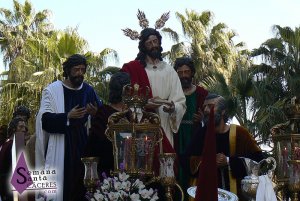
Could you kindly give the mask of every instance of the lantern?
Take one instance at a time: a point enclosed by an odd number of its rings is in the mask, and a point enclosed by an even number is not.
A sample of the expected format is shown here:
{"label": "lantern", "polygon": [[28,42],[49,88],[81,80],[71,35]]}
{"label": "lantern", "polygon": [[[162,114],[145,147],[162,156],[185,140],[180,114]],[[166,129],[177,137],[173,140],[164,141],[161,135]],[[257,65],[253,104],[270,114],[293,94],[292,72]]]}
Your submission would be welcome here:
{"label": "lantern", "polygon": [[294,177],[300,174],[300,169],[298,168],[300,160],[300,104],[300,100],[296,97],[295,97],[285,102],[284,110],[287,117],[288,121],[284,123],[276,125],[271,129],[272,138],[274,143],[274,154],[277,164],[276,174],[277,188],[278,190],[282,190],[283,194],[283,199],[287,199],[287,196],[285,192],[290,191],[295,198],[297,193],[300,189],[300,182]]}
{"label": "lantern", "polygon": [[143,106],[147,103],[149,92],[149,88],[144,89],[144,91],[139,89],[139,85],[135,84],[133,87],[126,85],[123,89],[123,101],[127,106],[128,110],[115,113],[108,118],[108,127],[106,131],[106,135],[113,145],[114,163],[114,174],[124,171],[131,176],[150,177],[154,176],[153,169],[153,160],[155,147],[162,139],[162,133],[160,125],[160,120],[158,115],[154,113],[144,111]]}
{"label": "lantern", "polygon": [[87,191],[92,193],[95,192],[95,189],[99,180],[97,172],[97,168],[98,158],[96,157],[86,157],[81,159],[84,164],[85,168],[84,180],[84,184],[87,189]]}

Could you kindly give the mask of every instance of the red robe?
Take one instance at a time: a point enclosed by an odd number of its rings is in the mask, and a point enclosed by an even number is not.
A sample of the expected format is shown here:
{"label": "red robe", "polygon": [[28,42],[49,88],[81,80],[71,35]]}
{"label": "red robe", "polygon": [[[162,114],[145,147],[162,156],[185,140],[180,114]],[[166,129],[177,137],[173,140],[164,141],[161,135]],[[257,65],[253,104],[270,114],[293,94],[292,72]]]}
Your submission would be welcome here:
{"label": "red robe", "polygon": [[[237,181],[237,195],[241,201],[245,200],[243,195],[242,195],[240,182],[247,174],[243,160],[238,157],[244,157],[249,158],[257,162],[261,161],[264,157],[261,150],[252,135],[244,127],[236,125],[236,142],[235,146],[236,150],[235,156],[230,156],[230,150],[229,131],[222,133],[216,133],[216,149],[217,153],[223,153],[227,156],[229,156],[229,166],[232,172],[233,176]],[[193,175],[192,178],[197,176],[201,159],[204,154],[205,140],[206,135],[207,135],[205,127],[200,127],[194,134],[189,147],[186,152],[185,159],[186,163],[189,163],[188,168],[186,165],[187,170]],[[230,190],[229,169],[224,167],[224,172],[225,190]],[[218,187],[222,189],[222,180],[220,170],[218,170]]]}
{"label": "red robe", "polygon": [[152,98],[152,92],[150,87],[150,83],[146,72],[144,67],[138,60],[134,60],[127,63],[125,63],[120,71],[125,72],[127,72],[130,76],[132,85],[137,84],[142,88],[144,89],[148,86],[150,89],[150,98]]}
{"label": "red robe", "polygon": [[12,194],[11,190],[9,186],[10,175],[12,171],[12,150],[13,140],[7,140],[6,142],[2,144],[2,147],[0,153],[0,195],[2,199],[12,199]]}
{"label": "red robe", "polygon": [[201,109],[202,109],[205,99],[208,94],[208,91],[202,87],[198,86],[196,86],[197,104],[196,102],[197,106],[197,108],[201,107]]}
{"label": "red robe", "polygon": [[[137,84],[142,88],[144,89],[148,86],[150,89],[150,98],[152,98],[152,92],[150,87],[150,83],[145,69],[143,65],[138,60],[134,60],[127,63],[125,63],[120,71],[125,72],[126,72],[130,75],[131,83],[132,85]],[[165,134],[164,133],[162,142],[163,144],[163,152],[166,153],[175,153],[174,149],[167,138]],[[156,153],[159,153],[159,147],[157,146],[155,150],[154,159],[154,165],[153,163],[154,169],[156,174],[158,174],[159,166],[158,154]],[[175,169],[175,173],[177,169],[177,167],[176,166]],[[178,164],[178,162],[175,163]]]}

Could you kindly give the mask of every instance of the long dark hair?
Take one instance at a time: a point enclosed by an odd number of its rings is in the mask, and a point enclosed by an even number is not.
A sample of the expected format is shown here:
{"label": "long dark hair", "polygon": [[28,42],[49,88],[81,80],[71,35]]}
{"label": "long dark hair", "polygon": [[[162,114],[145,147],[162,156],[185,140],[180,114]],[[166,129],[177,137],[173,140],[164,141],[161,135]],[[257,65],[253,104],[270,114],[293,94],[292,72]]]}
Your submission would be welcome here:
{"label": "long dark hair", "polygon": [[[146,28],[142,30],[140,34],[140,38],[138,49],[139,47],[139,52],[136,57],[135,60],[139,60],[144,67],[146,67],[146,51],[147,51],[145,46],[145,42],[149,37],[150,35],[154,35],[158,38],[160,46],[160,52],[164,51],[163,50],[162,46],[161,48],[161,43],[162,37],[159,32],[155,29],[151,28]],[[162,54],[160,54],[159,60],[162,61]]]}
{"label": "long dark hair", "polygon": [[71,56],[67,58],[67,59],[63,64],[63,77],[67,78],[70,73],[72,67],[79,65],[84,65],[86,69],[87,65],[87,61],[85,57],[85,56],[79,54],[75,54]]}
{"label": "long dark hair", "polygon": [[22,118],[20,117],[16,117],[14,118],[10,121],[10,122],[8,126],[7,132],[7,136],[8,138],[12,136],[17,129],[18,123],[23,121],[24,122],[26,121]]}

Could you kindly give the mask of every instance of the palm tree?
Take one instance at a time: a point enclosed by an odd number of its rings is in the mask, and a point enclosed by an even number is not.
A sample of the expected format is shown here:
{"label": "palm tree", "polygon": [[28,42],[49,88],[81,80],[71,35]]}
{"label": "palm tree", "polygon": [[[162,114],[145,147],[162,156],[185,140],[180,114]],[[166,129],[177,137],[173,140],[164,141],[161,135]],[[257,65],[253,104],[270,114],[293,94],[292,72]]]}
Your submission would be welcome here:
{"label": "palm tree", "polygon": [[48,29],[49,27],[48,19],[49,11],[45,10],[35,13],[30,2],[26,0],[22,6],[17,0],[13,0],[13,11],[4,8],[0,8],[0,14],[5,18],[0,21],[0,26],[1,34],[0,41],[1,51],[3,55],[5,66],[9,63],[13,61],[17,56],[21,55],[25,55],[24,46],[29,38],[33,37],[33,35]]}
{"label": "palm tree", "polygon": [[12,11],[4,8],[0,8],[0,13],[2,17],[0,20],[0,28],[1,32],[0,41],[0,49],[4,59],[5,67],[8,63],[9,70],[3,73],[7,76],[6,79],[1,81],[1,103],[0,107],[3,115],[1,119],[5,119],[6,123],[10,119],[15,105],[23,100],[24,94],[30,95],[33,92],[31,83],[27,82],[34,71],[30,67],[27,62],[23,61],[32,56],[28,53],[28,42],[32,40],[49,28],[49,24],[47,19],[49,11],[45,10],[35,13],[30,2],[26,0],[23,5],[14,0],[13,9]]}
{"label": "palm tree", "polygon": [[99,97],[103,102],[107,104],[108,103],[109,95],[109,83],[111,76],[115,73],[120,71],[120,68],[118,67],[113,66],[109,66],[101,70],[97,76],[97,80],[98,80],[93,86]]}
{"label": "palm tree", "polygon": [[[270,120],[276,119],[282,122],[284,118],[284,113],[277,107],[282,107],[283,102],[277,100],[287,95],[282,84],[286,83],[286,87],[296,83],[300,80],[295,75],[297,71],[293,70],[288,71],[292,58],[300,58],[294,54],[300,52],[294,48],[288,47],[283,43],[290,43],[291,39],[286,39],[286,36],[292,36],[294,43],[297,45],[295,37],[298,33],[298,28],[294,35],[287,29],[281,29],[277,26],[274,26],[283,37],[272,39],[266,42],[270,49],[265,48],[265,44],[258,50],[254,50],[252,54],[263,55],[266,60],[273,65],[254,65],[250,59],[250,52],[244,48],[244,43],[233,44],[233,38],[237,35],[232,31],[223,23],[213,25],[211,12],[206,11],[199,14],[194,11],[186,11],[186,16],[179,13],[175,13],[182,25],[182,29],[185,40],[180,42],[179,36],[176,32],[169,28],[164,29],[165,33],[176,42],[168,53],[168,57],[172,62],[177,57],[185,55],[191,56],[196,64],[197,72],[196,78],[211,92],[215,92],[221,95],[228,101],[230,115],[235,117],[240,124],[249,129],[261,144],[269,140],[269,130],[275,122]],[[284,50],[293,49],[293,54],[286,57]],[[284,67],[280,65],[283,61],[283,57],[287,65]],[[261,79],[269,73],[269,78]],[[283,71],[274,68],[274,66],[280,67]],[[285,74],[291,74],[287,80]],[[281,76],[276,75],[280,72]]]}
{"label": "palm tree", "polygon": [[250,100],[252,89],[252,75],[250,67],[250,62],[248,58],[249,51],[243,49],[244,45],[243,43],[234,44],[233,38],[237,35],[232,31],[223,23],[213,24],[213,14],[209,11],[205,11],[200,14],[194,11],[186,11],[186,16],[177,12],[176,14],[182,26],[182,30],[186,41],[179,42],[179,38],[178,34],[169,28],[164,30],[173,40],[177,42],[171,49],[169,56],[170,60],[174,60],[176,57],[184,55],[189,55],[194,61],[196,68],[196,83],[201,82],[209,91],[218,93],[226,98],[230,103],[231,115],[236,117],[241,125],[248,127],[250,117],[247,116],[247,109],[250,104],[249,98]]}
{"label": "palm tree", "polygon": [[[52,30],[50,24],[45,25],[38,29],[34,25],[32,29],[26,30],[26,33],[19,34],[25,37],[15,37],[15,43],[8,47],[6,43],[10,37],[10,30],[25,26],[23,21],[19,20],[19,24],[15,27],[12,25],[8,26],[11,16],[19,16],[20,14],[11,12],[4,9],[2,11],[8,15],[5,15],[8,19],[0,21],[4,27],[2,36],[0,44],[4,54],[8,55],[6,62],[9,62],[9,69],[2,74],[7,75],[7,80],[2,80],[1,85],[0,115],[2,123],[6,123],[11,119],[12,113],[16,105],[22,104],[27,106],[31,109],[33,114],[38,110],[42,89],[51,82],[58,79],[62,79],[62,62],[69,56],[76,53],[86,54],[91,67],[87,73],[87,80],[91,82],[93,77],[97,77],[97,73],[104,67],[106,61],[111,54],[114,59],[117,59],[117,53],[113,50],[109,49],[105,49],[98,54],[92,53],[88,51],[88,45],[87,41],[80,37],[76,28],[68,28],[63,31]],[[15,12],[26,11],[28,12],[32,10],[31,5],[26,1],[24,7],[14,0]],[[14,47],[14,44],[23,44],[13,54],[9,54]],[[95,80],[94,85],[98,85],[97,80]],[[39,19],[33,24],[38,24]],[[42,16],[43,12],[37,16]],[[12,22],[17,21],[12,19]],[[42,18],[46,21],[48,19]]]}
{"label": "palm tree", "polygon": [[256,74],[259,79],[256,86],[257,92],[255,98],[255,104],[259,111],[257,115],[258,128],[264,134],[265,138],[269,137],[269,129],[276,124],[286,121],[286,118],[284,114],[283,107],[286,100],[294,96],[299,96],[300,72],[300,27],[296,27],[293,31],[290,27],[282,27],[278,25],[274,25],[273,30],[275,34],[275,37],[267,40],[258,48],[252,51],[252,56],[262,58],[262,64],[255,66],[256,70]]}
{"label": "palm tree", "polygon": [[[205,79],[203,81],[204,86],[210,91],[221,95],[227,100],[230,116],[236,118],[240,125],[245,126],[243,127],[251,128],[251,120],[253,119],[253,115],[255,115],[255,109],[251,100],[254,92],[253,85],[253,69],[252,69],[249,61],[246,56],[241,54],[240,58],[237,62],[236,67],[229,71],[225,75],[223,72],[216,69],[210,71],[209,76]],[[249,110],[253,111],[250,114]]]}
{"label": "palm tree", "polygon": [[184,37],[184,41],[179,42],[179,37],[177,33],[169,28],[162,30],[166,33],[175,41],[177,42],[171,49],[169,53],[169,58],[172,62],[179,56],[187,55],[191,56],[194,61],[196,68],[196,73],[195,78],[197,82],[202,82],[209,74],[211,69],[216,69],[224,74],[228,77],[233,68],[235,68],[239,48],[243,47],[243,43],[236,44],[235,46],[232,40],[236,35],[233,31],[229,30],[224,23],[218,23],[217,25],[213,25],[213,14],[209,11],[205,11],[200,14],[194,11],[190,11],[186,10],[186,16],[177,12],[176,15],[182,26],[182,30]]}
{"label": "palm tree", "polygon": [[108,87],[109,80],[111,76],[111,75],[120,70],[120,68],[111,66],[107,67],[105,67],[107,63],[107,61],[111,60],[113,61],[117,61],[119,60],[117,52],[115,50],[108,48],[104,48],[99,54],[95,54],[90,52],[86,53],[89,62],[89,66],[86,77],[86,81],[93,86],[96,92],[104,103],[107,103],[108,99],[108,92],[109,94]]}

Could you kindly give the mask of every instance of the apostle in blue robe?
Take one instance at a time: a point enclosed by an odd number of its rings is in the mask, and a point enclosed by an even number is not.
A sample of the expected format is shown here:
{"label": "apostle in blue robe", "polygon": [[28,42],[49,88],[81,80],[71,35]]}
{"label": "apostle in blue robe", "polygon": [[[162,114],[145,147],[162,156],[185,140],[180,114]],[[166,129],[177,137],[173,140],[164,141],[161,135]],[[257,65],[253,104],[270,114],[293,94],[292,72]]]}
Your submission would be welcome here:
{"label": "apostle in blue robe", "polygon": [[81,55],[76,54],[69,57],[63,64],[64,75],[65,79],[62,81],[57,81],[51,84],[44,89],[39,112],[37,116],[36,129],[37,134],[36,149],[36,164],[38,169],[48,169],[56,171],[56,175],[52,175],[49,179],[54,179],[57,185],[57,193],[47,196],[58,201],[62,200],[66,201],[71,200],[84,200],[85,194],[85,189],[83,184],[84,170],[84,166],[81,161],[87,141],[87,127],[89,116],[93,117],[101,103],[94,90],[91,86],[83,82],[87,64],[85,57]]}

